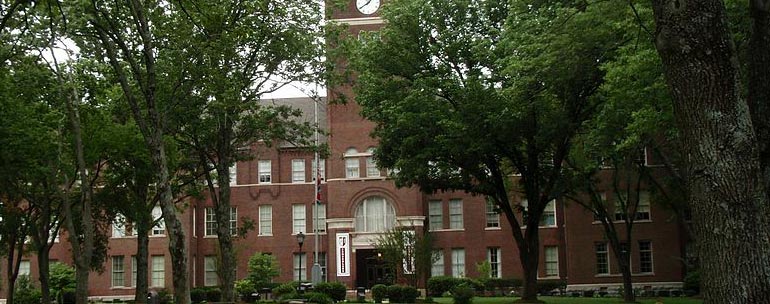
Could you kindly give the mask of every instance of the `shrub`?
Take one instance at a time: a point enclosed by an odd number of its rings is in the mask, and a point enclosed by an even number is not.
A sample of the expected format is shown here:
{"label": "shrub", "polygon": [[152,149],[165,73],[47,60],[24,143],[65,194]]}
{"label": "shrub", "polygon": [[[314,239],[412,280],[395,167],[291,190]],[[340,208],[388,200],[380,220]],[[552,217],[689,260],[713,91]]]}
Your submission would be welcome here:
{"label": "shrub", "polygon": [[206,301],[206,294],[207,288],[197,287],[196,288],[192,288],[190,292],[191,300],[192,303],[200,303]]}
{"label": "shrub", "polygon": [[275,256],[268,254],[257,252],[249,258],[248,265],[248,279],[254,283],[262,281],[268,282],[279,275],[280,275],[280,270],[279,265]]}
{"label": "shrub", "polygon": [[685,276],[684,280],[683,289],[691,291],[691,293],[699,294],[700,292],[700,276],[699,271],[688,271],[687,275]]}
{"label": "shrub", "polygon": [[474,296],[475,292],[474,288],[466,284],[460,284],[451,289],[453,299],[455,304],[471,304]]}
{"label": "shrub", "polygon": [[314,288],[315,291],[328,295],[333,301],[337,302],[345,300],[347,292],[347,287],[343,283],[337,282],[323,282],[317,284]]}
{"label": "shrub", "polygon": [[303,297],[298,293],[299,292],[294,291],[293,292],[281,294],[281,296],[275,298],[279,301],[284,302],[290,299],[298,299]]}
{"label": "shrub", "polygon": [[387,292],[390,302],[395,303],[416,303],[416,298],[420,295],[419,291],[415,288],[410,286],[400,285],[392,285],[387,288]]}
{"label": "shrub", "polygon": [[447,276],[436,276],[432,277],[428,280],[427,287],[429,296],[434,296],[439,297],[446,292],[450,291],[453,287],[457,285],[459,281],[459,279],[453,277]]}
{"label": "shrub", "polygon": [[157,291],[160,304],[171,304],[173,303],[172,299],[172,295],[168,290],[164,289],[158,289]]}
{"label": "shrub", "polygon": [[58,299],[60,304],[75,304],[76,302],[76,293],[74,288],[68,288],[60,291],[59,291],[58,295]]}
{"label": "shrub", "polygon": [[332,298],[328,295],[323,293],[317,292],[308,292],[304,294],[301,297],[307,300],[307,302],[319,304],[332,304],[333,302]]}
{"label": "shrub", "polygon": [[566,288],[566,282],[563,280],[542,280],[537,282],[537,285],[538,293],[544,295],[550,295],[553,290],[557,289],[561,290],[565,288]]}
{"label": "shrub", "polygon": [[221,299],[222,293],[220,289],[215,287],[216,288],[210,288],[206,290],[206,301],[209,302],[219,302]]}
{"label": "shrub", "polygon": [[382,284],[376,284],[378,285],[374,285],[371,289],[372,296],[376,304],[377,303],[381,303],[383,299],[388,297],[388,287]]}
{"label": "shrub", "polygon": [[283,298],[284,295],[292,293],[295,293],[299,284],[298,282],[289,282],[280,285],[274,288],[273,287],[272,293],[275,298]]}
{"label": "shrub", "polygon": [[453,288],[461,284],[465,284],[472,288],[476,291],[479,292],[483,292],[484,290],[484,285],[481,281],[470,278],[460,278],[462,279],[457,279],[455,285],[451,287]]}

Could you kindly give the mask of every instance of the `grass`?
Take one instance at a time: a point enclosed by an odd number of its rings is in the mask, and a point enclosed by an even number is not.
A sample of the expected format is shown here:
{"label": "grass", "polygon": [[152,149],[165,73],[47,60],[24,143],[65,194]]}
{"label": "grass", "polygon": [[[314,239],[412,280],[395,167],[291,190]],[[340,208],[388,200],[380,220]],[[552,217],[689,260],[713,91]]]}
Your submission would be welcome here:
{"label": "grass", "polygon": [[[538,297],[538,299],[550,304],[599,304],[610,303],[614,304],[618,303],[622,303],[622,299],[618,298],[594,298],[572,297]],[[473,297],[473,304],[513,304],[514,301],[518,299],[517,297]],[[661,302],[665,304],[700,304],[704,302],[699,299],[687,298],[661,298]],[[453,302],[452,298],[448,297],[440,297],[432,299],[439,304],[452,304]],[[637,302],[644,304],[655,304],[658,298],[637,298]]]}

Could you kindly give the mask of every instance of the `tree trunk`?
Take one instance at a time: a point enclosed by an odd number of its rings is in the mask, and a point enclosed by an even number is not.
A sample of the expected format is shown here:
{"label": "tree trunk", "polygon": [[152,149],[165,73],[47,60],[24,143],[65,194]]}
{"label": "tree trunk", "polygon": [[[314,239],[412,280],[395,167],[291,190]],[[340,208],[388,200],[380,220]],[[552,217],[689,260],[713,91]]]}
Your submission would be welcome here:
{"label": "tree trunk", "polygon": [[632,283],[631,270],[629,260],[629,253],[625,253],[623,258],[618,259],[625,259],[625,262],[619,264],[622,277],[623,281],[623,298],[624,302],[629,303],[635,303],[635,295]]}
{"label": "tree trunk", "polygon": [[723,2],[716,0],[653,0],[653,7],[657,29],[656,44],[674,101],[674,114],[681,134],[683,154],[688,162],[687,172],[690,201],[702,272],[702,287],[705,303],[770,303],[770,248],[768,244],[770,227],[767,195],[759,161],[759,149],[746,101],[741,98],[741,87],[737,56],[729,34]]}
{"label": "tree trunk", "polygon": [[137,242],[136,265],[135,303],[140,304],[145,304],[148,291],[148,272],[149,250],[149,235],[152,225],[152,220],[148,220],[147,214],[138,215],[137,228]]}
{"label": "tree trunk", "polygon": [[49,284],[50,280],[49,278],[50,274],[50,262],[49,253],[50,247],[47,242],[44,246],[39,246],[37,251],[38,271],[40,285],[41,291],[41,303],[51,303],[50,288]]}
{"label": "tree trunk", "polygon": [[218,163],[217,169],[218,173],[219,193],[218,197],[215,201],[215,212],[218,242],[221,258],[221,268],[218,272],[221,281],[219,282],[222,292],[222,302],[232,302],[234,298],[234,287],[236,263],[236,257],[233,249],[232,234],[230,228],[230,213],[231,203],[230,205],[229,167],[227,163],[227,158],[223,157]]}
{"label": "tree trunk", "polygon": [[519,246],[519,254],[523,269],[524,274],[523,285],[523,291],[521,301],[527,303],[540,303],[537,298],[538,294],[537,278],[538,274],[539,258],[539,235],[538,231],[539,227],[539,220],[533,221],[535,222],[534,229],[531,229],[531,222],[534,220],[528,219],[527,230],[525,233],[525,237],[524,246]]}
{"label": "tree trunk", "polygon": [[[91,206],[92,200],[90,180],[87,172],[82,138],[81,123],[78,110],[75,103],[80,100],[79,93],[75,87],[73,87],[70,95],[66,102],[67,112],[72,128],[73,136],[75,143],[76,164],[80,180],[80,184],[82,208],[80,214],[80,231],[76,229],[73,209],[69,200],[65,200],[65,215],[70,236],[69,239],[72,247],[76,270],[76,303],[81,304],[87,304],[88,282],[90,266],[93,253],[94,232],[95,228],[93,223]],[[75,83],[69,73],[69,83]],[[61,84],[65,83],[61,76],[59,80]],[[82,242],[79,240],[82,233]]]}
{"label": "tree trunk", "polygon": [[760,161],[762,173],[765,184],[765,189],[770,189],[770,2],[761,0],[750,0],[750,13],[752,20],[752,29],[748,49],[748,92],[747,101],[756,133],[760,151]]}

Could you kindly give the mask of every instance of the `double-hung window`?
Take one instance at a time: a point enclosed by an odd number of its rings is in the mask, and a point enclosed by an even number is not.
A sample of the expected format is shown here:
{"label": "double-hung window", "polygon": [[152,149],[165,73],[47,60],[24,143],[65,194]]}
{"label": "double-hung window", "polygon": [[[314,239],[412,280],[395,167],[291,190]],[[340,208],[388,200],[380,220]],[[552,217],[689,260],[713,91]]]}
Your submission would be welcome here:
{"label": "double-hung window", "polygon": [[272,205],[259,205],[259,235],[272,235]]}
{"label": "double-hung window", "polygon": [[124,265],[124,256],[112,256],[111,285],[113,287],[121,287],[125,286]]}
{"label": "double-hung window", "polygon": [[641,273],[653,273],[653,261],[652,248],[651,241],[645,241],[638,241],[639,249],[639,257],[640,267],[639,269]]}
{"label": "double-hung window", "polygon": [[429,230],[438,230],[443,229],[443,218],[442,201],[438,200],[430,200],[429,203],[429,211],[428,209],[429,217]]}
{"label": "double-hung window", "polygon": [[431,276],[441,276],[445,275],[444,256],[443,250],[437,250],[433,252],[433,256],[435,259],[432,265],[431,270]]}
{"label": "double-hung window", "polygon": [[465,250],[462,248],[456,248],[452,250],[452,257],[451,255],[452,263],[452,277],[465,277]]}
{"label": "double-hung window", "polygon": [[306,206],[303,204],[293,204],[292,207],[293,231],[292,229],[292,234],[297,234],[301,232],[306,234]]}
{"label": "double-hung window", "polygon": [[595,243],[596,265],[596,275],[605,275],[609,274],[609,253],[607,243]]}
{"label": "double-hung window", "polygon": [[554,246],[544,246],[545,266],[545,275],[551,277],[559,275],[558,262],[558,247]]}
{"label": "double-hung window", "polygon": [[292,162],[292,183],[304,183],[305,181],[305,160],[303,159],[293,159]]}
{"label": "double-hung window", "polygon": [[462,200],[458,199],[451,199],[449,202],[449,209],[450,229],[463,229],[463,204]]}
{"label": "double-hung window", "polygon": [[489,197],[486,202],[486,228],[500,227],[500,217],[495,202]]}
{"label": "double-hung window", "polygon": [[267,184],[271,183],[272,180],[271,175],[271,160],[259,160],[258,163],[258,180],[260,184]]}
{"label": "double-hung window", "polygon": [[500,247],[489,247],[488,250],[488,261],[490,265],[490,276],[493,278],[501,278],[501,262]]}

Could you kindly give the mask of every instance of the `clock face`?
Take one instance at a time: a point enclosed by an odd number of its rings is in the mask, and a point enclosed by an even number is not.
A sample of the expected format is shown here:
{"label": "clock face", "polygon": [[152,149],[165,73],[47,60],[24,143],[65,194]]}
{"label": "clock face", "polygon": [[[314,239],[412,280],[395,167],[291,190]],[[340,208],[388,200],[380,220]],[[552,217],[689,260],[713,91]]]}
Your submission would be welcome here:
{"label": "clock face", "polygon": [[377,11],[380,5],[380,0],[356,0],[356,8],[362,13],[367,15],[372,14]]}

